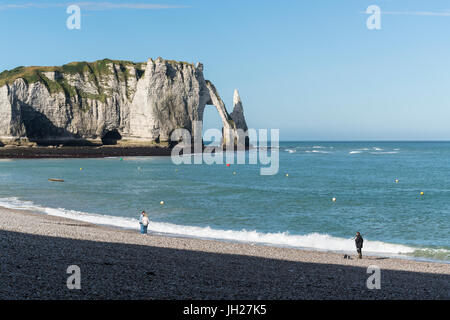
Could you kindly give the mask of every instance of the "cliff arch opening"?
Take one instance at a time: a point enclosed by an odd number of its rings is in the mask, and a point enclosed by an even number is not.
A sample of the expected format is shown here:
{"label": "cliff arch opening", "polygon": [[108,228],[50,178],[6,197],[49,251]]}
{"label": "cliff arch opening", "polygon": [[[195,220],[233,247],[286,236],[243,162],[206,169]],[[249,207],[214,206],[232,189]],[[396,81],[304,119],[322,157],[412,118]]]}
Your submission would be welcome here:
{"label": "cliff arch opening", "polygon": [[[206,144],[220,145],[222,141],[223,137],[223,120],[220,115],[216,107],[211,105],[205,107],[203,114],[202,123],[202,138],[207,140],[202,141]],[[205,132],[211,129],[213,129],[221,132],[221,137],[205,136]],[[213,133],[211,130],[209,133]]]}
{"label": "cliff arch opening", "polygon": [[103,145],[116,145],[118,141],[122,139],[122,137],[118,130],[113,130],[106,132],[105,136],[104,134],[101,140]]}
{"label": "cliff arch opening", "polygon": [[[195,117],[197,121],[195,125],[192,129],[194,140],[203,139],[204,132],[211,126],[221,131],[221,135],[216,133],[215,145],[219,142],[218,136],[221,136],[219,145],[227,145],[233,138],[234,128],[234,124],[225,107],[225,105],[214,86],[210,81],[206,81],[207,96],[204,96],[205,99],[201,101],[198,110],[197,117]],[[205,109],[207,109],[206,115],[205,119]],[[217,114],[219,121],[216,121]],[[206,125],[204,125],[204,120],[206,120]],[[205,140],[209,140],[207,136]],[[213,106],[207,108],[206,106]],[[212,124],[209,124],[211,120]],[[217,122],[222,124],[217,124]]]}

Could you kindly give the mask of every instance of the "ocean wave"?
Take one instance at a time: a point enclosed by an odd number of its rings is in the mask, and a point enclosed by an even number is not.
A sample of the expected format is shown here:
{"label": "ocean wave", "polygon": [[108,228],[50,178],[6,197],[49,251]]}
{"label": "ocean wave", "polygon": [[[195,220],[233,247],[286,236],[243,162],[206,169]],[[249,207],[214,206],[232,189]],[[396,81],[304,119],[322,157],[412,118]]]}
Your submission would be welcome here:
{"label": "ocean wave", "polygon": [[348,153],[351,154],[359,154],[367,151],[371,151],[367,153],[376,155],[385,154],[395,154],[399,153],[399,149],[394,149],[394,151],[382,151],[385,150],[377,147],[373,147],[372,149],[367,148],[363,148],[352,150]]}
{"label": "ocean wave", "polygon": [[328,154],[332,152],[317,150],[305,150],[306,153],[313,153]]}
{"label": "ocean wave", "polygon": [[356,149],[349,151],[349,154],[357,154],[364,153],[364,152],[373,150],[374,149],[364,148],[360,148]]}
{"label": "ocean wave", "polygon": [[435,260],[439,260],[443,261],[450,260],[450,250],[444,249],[437,249],[426,248],[422,249],[417,249],[407,255],[418,258],[427,258]]}
{"label": "ocean wave", "polygon": [[[354,252],[354,240],[331,236],[327,234],[315,233],[304,235],[295,235],[288,232],[266,233],[243,229],[239,231],[215,229],[208,227],[188,226],[162,222],[152,222],[149,226],[149,230],[157,233],[207,239],[223,240],[277,246],[281,246],[317,250],[348,252]],[[101,225],[111,226],[135,230],[137,231],[139,227],[138,220],[134,218],[88,213],[60,208],[52,208],[39,206],[30,201],[24,201],[17,198],[0,198],[0,206],[12,209],[17,209],[28,210],[45,214]],[[450,250],[444,249],[414,248],[406,245],[387,243],[379,241],[371,241],[366,238],[364,244],[365,253],[384,255],[433,259],[438,260],[450,260]]]}
{"label": "ocean wave", "polygon": [[296,153],[297,151],[298,150],[290,149],[286,149],[285,151],[289,153]]}

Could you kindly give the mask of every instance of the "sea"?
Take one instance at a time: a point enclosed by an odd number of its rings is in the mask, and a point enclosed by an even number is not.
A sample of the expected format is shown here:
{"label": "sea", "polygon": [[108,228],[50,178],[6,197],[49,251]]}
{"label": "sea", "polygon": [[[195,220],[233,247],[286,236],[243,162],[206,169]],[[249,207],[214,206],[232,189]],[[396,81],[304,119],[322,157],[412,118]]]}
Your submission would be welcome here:
{"label": "sea", "polygon": [[[282,142],[274,149],[255,148],[245,153],[247,157],[264,152],[279,159],[279,169],[277,175],[261,175],[262,164],[240,164],[224,162],[220,164],[175,164],[170,157],[123,157],[96,159],[34,159],[0,160],[0,207],[29,210],[33,212],[139,231],[138,217],[142,209],[148,213],[151,221],[148,231],[155,234],[248,243],[252,244],[346,253],[355,253],[354,235],[359,231],[365,239],[363,253],[383,256],[450,263],[450,142]],[[65,182],[52,182],[47,179],[63,179]]]}

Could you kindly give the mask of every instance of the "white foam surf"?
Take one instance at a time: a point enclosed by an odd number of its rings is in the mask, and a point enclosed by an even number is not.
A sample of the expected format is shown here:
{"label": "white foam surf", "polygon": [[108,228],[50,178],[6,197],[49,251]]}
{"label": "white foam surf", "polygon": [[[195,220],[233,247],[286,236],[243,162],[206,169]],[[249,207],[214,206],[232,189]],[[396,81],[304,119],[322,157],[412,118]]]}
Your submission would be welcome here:
{"label": "white foam surf", "polygon": [[304,152],[309,153],[314,153],[327,154],[332,153],[327,151],[313,150],[307,150]]}
{"label": "white foam surf", "polygon": [[388,151],[384,152],[371,152],[369,153],[377,155],[386,154],[396,154],[399,152],[397,151]]}
{"label": "white foam surf", "polygon": [[368,151],[369,154],[379,155],[386,154],[395,154],[399,153],[399,149],[394,149],[394,151],[383,151],[383,149],[376,147],[371,148],[373,149],[364,148],[353,150],[350,151],[349,154],[356,154],[365,153]]}
{"label": "white foam surf", "polygon": [[[214,229],[209,227],[187,226],[161,222],[152,222],[149,226],[149,231],[158,233],[199,238],[233,241],[268,245],[294,247],[310,249],[332,251],[349,252],[354,252],[354,240],[331,236],[327,234],[313,233],[305,235],[294,235],[287,232],[269,233],[265,233],[249,230],[228,230]],[[24,201],[17,198],[0,198],[0,206],[7,208],[14,209],[30,210],[36,212],[100,225],[104,225],[136,230],[139,229],[138,219],[133,218],[88,213],[72,210],[68,210],[61,208],[50,208],[37,205],[30,201]],[[413,255],[416,249],[405,245],[387,243],[379,241],[372,241],[366,238],[364,244],[365,251],[368,253],[388,255],[394,256],[399,255]]]}

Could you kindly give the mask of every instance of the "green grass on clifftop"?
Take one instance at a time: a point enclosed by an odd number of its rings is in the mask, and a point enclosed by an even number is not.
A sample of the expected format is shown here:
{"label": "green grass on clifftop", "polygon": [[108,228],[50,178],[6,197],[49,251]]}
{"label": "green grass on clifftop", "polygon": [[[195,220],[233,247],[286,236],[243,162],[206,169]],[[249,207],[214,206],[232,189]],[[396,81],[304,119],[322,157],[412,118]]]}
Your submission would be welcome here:
{"label": "green grass on clifftop", "polygon": [[[35,66],[25,67],[21,66],[11,70],[7,70],[0,73],[0,86],[9,85],[21,77],[28,85],[39,81],[45,85],[51,94],[62,92],[69,98],[77,95],[82,98],[99,100],[104,102],[111,89],[106,86],[105,80],[114,75],[121,82],[127,84],[131,76],[130,70],[134,69],[138,80],[144,74],[145,68],[145,63],[136,63],[128,61],[104,59],[93,62],[74,62],[61,66],[48,66],[39,67]],[[78,75],[85,81],[92,82],[99,92],[97,94],[82,92],[79,88],[69,83],[68,78],[72,75]],[[55,80],[51,79],[44,74],[48,72],[55,72]],[[127,91],[127,95],[132,94]]]}
{"label": "green grass on clifftop", "polygon": [[[33,66],[27,67],[21,66],[11,70],[7,70],[0,73],[0,87],[14,83],[17,79],[22,79],[28,84],[39,82],[46,86],[51,95],[63,92],[68,100],[74,97],[78,97],[82,108],[86,105],[85,100],[97,100],[103,102],[114,93],[115,89],[108,86],[108,81],[115,78],[122,84],[125,84],[126,93],[128,100],[133,97],[135,88],[129,84],[131,79],[133,84],[144,75],[146,63],[136,63],[131,61],[104,59],[92,62],[74,62],[59,66]],[[73,79],[81,79],[81,81],[90,83],[90,87],[97,91],[95,94],[91,92],[83,92],[80,85]],[[177,64],[193,66],[189,63],[157,58],[172,65]]]}

